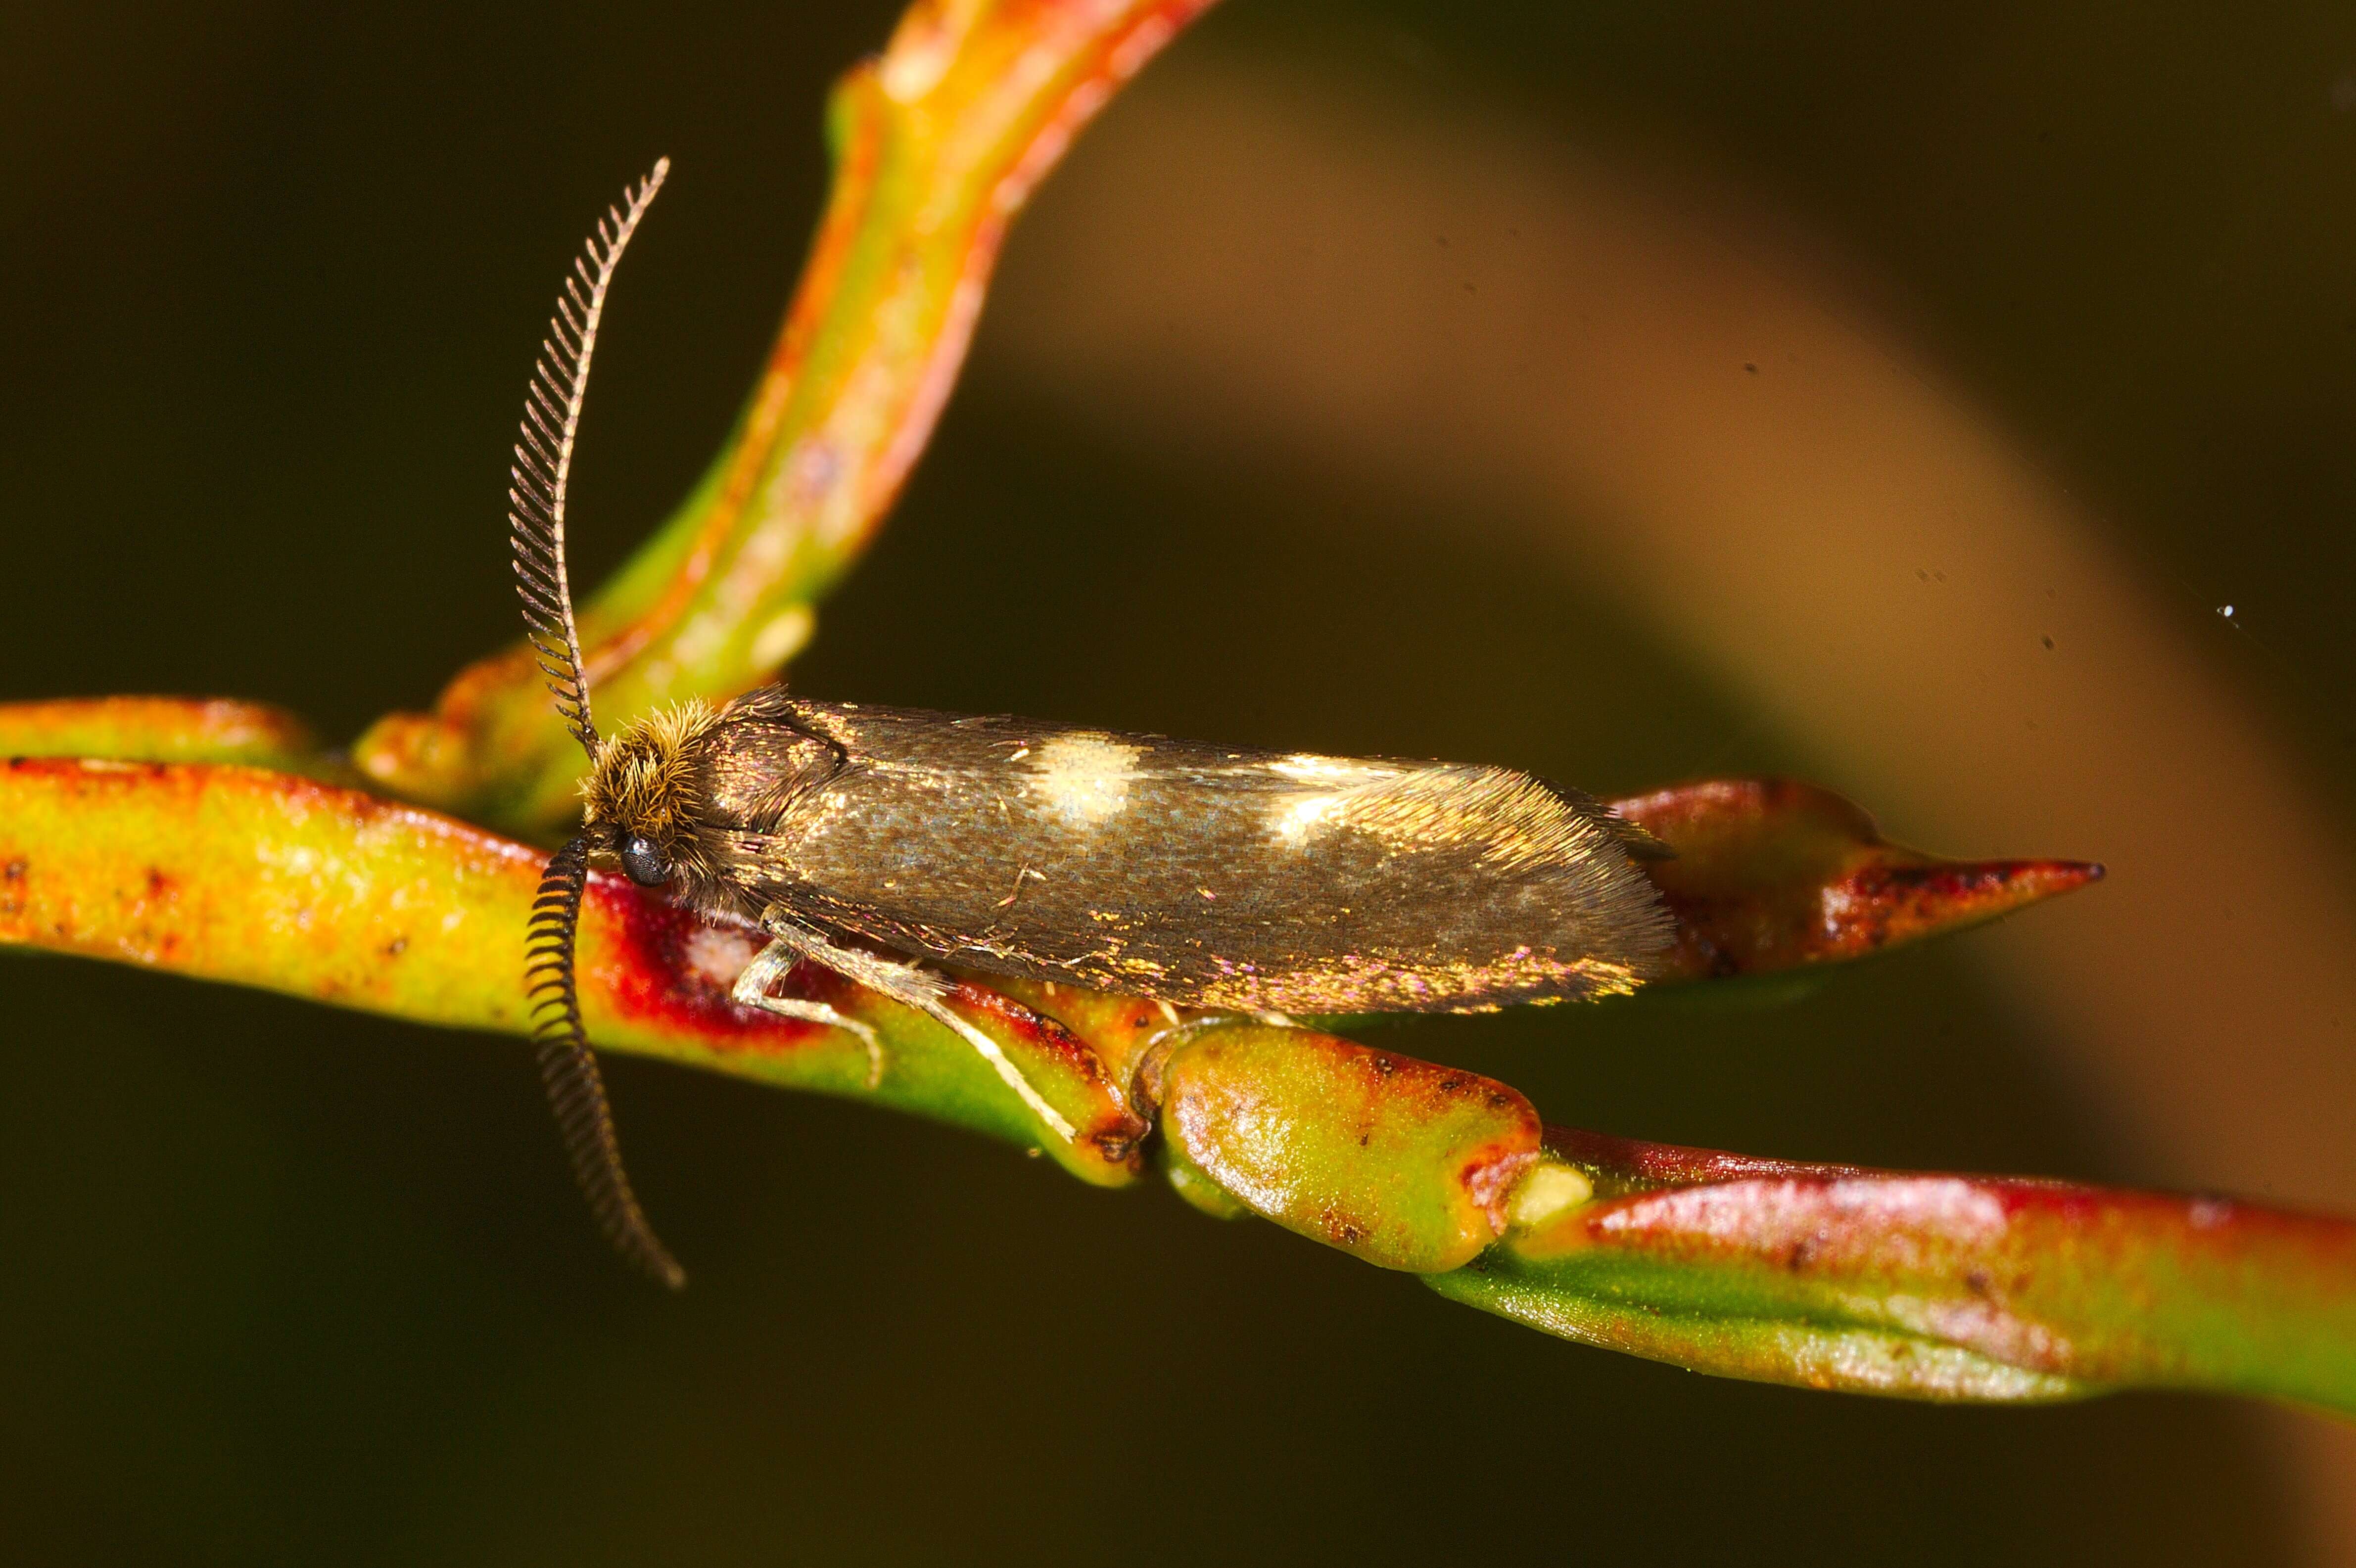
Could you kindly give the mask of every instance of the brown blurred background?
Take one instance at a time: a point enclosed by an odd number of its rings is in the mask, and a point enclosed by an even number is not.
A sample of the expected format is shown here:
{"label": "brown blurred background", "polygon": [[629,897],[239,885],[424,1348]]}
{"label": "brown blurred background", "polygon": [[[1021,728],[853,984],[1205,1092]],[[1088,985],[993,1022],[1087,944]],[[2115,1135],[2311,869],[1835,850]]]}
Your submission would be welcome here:
{"label": "brown blurred background", "polygon": [[[1560,1121],[1773,1155],[2227,1188],[2355,1211],[2349,601],[2356,372],[2356,17],[2335,6],[1882,8],[1228,1],[1112,107],[1018,227],[967,379],[894,523],[794,672],[808,690],[1299,746],[1507,761],[1606,793],[1716,772],[1800,771],[1858,795],[1901,838],[1951,853],[2100,856],[2113,879],[2063,905],[1854,972],[1784,1008],[1684,1003],[1391,1026],[1384,1042],[1505,1076]],[[0,1098],[0,1530],[38,1561],[633,1562],[1560,1560],[2356,1562],[2356,1443],[2319,1419],[2158,1395],[2037,1412],[1941,1411],[1722,1383],[1553,1343],[1258,1225],[1214,1226],[1154,1191],[1107,1197],[958,1133],[628,1061],[612,1072],[639,1180],[697,1283],[661,1301],[603,1257],[569,1188],[520,1049],[83,964],[0,964],[12,1091]],[[0,622],[0,698],[148,688],[273,698],[346,736],[511,632],[498,541],[505,443],[549,293],[590,215],[658,152],[680,170],[620,288],[577,484],[582,575],[610,568],[707,458],[766,348],[819,197],[822,85],[890,28],[893,7],[118,10],[0,8],[0,136],[17,190],[0,223],[0,529],[16,591]]]}

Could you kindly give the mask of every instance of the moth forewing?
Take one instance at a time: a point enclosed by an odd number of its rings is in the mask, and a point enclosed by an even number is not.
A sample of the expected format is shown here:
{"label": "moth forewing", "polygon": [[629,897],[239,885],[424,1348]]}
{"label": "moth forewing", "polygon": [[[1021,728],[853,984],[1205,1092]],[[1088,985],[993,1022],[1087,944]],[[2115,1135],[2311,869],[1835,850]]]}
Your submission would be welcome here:
{"label": "moth forewing", "polygon": [[[1115,990],[1182,1005],[1286,1012],[1457,1011],[1615,994],[1633,988],[1671,940],[1667,914],[1629,853],[1629,830],[1590,799],[1505,768],[1260,752],[993,717],[810,701],[769,690],[738,700],[713,729],[706,799],[712,859],[744,907],[782,910],[806,924],[976,971]],[[764,754],[791,761],[772,774],[746,763]]]}

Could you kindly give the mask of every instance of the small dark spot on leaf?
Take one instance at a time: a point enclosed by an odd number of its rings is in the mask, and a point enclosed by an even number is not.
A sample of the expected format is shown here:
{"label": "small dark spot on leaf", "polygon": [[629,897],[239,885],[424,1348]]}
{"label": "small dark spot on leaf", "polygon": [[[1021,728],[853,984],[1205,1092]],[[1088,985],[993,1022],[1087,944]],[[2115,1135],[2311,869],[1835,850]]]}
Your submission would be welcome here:
{"label": "small dark spot on leaf", "polygon": [[1359,1147],[1368,1147],[1370,1140],[1370,1133],[1362,1133],[1357,1139]]}
{"label": "small dark spot on leaf", "polygon": [[1742,368],[1746,373],[1755,375],[1759,373],[1759,367],[1756,363],[1745,362]]}
{"label": "small dark spot on leaf", "polygon": [[395,938],[386,945],[382,951],[387,957],[396,957],[404,953],[409,944],[409,939],[405,935]]}
{"label": "small dark spot on leaf", "polygon": [[11,881],[22,879],[28,869],[28,862],[21,858],[9,861],[5,869],[5,879]]}
{"label": "small dark spot on leaf", "polygon": [[2054,638],[2048,635],[2041,637],[2042,645],[2046,650],[2051,651],[2055,647]]}
{"label": "small dark spot on leaf", "polygon": [[1964,1282],[1967,1289],[1976,1296],[1986,1297],[1990,1294],[1992,1282],[1990,1275],[1984,1270],[1975,1269],[1967,1272]]}

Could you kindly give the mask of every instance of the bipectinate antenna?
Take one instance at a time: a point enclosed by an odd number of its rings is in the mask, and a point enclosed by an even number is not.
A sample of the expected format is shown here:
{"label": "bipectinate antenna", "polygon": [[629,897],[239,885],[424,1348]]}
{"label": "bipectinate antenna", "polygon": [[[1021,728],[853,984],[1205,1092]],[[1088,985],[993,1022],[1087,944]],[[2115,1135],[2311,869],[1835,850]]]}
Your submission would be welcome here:
{"label": "bipectinate antenna", "polygon": [[[587,381],[608,290],[622,253],[669,172],[665,158],[602,219],[567,277],[531,379],[510,475],[511,549],[529,637],[562,720],[594,763],[600,749],[567,574],[565,535],[566,493]],[[684,1284],[684,1273],[654,1233],[626,1177],[603,1081],[583,1027],[575,975],[577,927],[587,882],[587,839],[576,837],[549,861],[528,927],[527,976],[541,1075],[576,1177],[603,1231],[626,1258],[672,1289]]]}
{"label": "bipectinate antenna", "polygon": [[602,1230],[619,1253],[645,1273],[675,1290],[684,1285],[684,1272],[654,1232],[626,1174],[604,1085],[583,1026],[575,975],[576,930],[587,880],[587,841],[576,836],[550,860],[536,897],[529,927],[527,976],[533,1005],[533,1025],[541,1074],[578,1181]]}
{"label": "bipectinate antenna", "polygon": [[666,157],[602,219],[567,277],[530,382],[511,470],[510,503],[511,549],[529,635],[561,716],[594,761],[599,748],[567,572],[565,528],[566,489],[592,362],[607,293],[622,254],[669,170]]}

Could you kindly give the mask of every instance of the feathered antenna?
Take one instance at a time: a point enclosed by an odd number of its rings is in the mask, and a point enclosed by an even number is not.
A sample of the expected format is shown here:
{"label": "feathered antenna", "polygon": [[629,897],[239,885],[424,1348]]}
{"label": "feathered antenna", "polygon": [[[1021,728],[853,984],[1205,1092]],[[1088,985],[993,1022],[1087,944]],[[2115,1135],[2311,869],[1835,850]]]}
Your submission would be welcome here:
{"label": "feathered antenna", "polygon": [[587,873],[587,841],[576,836],[550,860],[536,897],[528,931],[528,983],[533,1001],[533,1023],[541,1076],[579,1183],[602,1230],[617,1251],[645,1273],[674,1290],[684,1285],[685,1273],[656,1235],[627,1179],[601,1075],[586,1040],[578,1000],[575,975],[575,938]]}
{"label": "feathered antenna", "polygon": [[561,716],[594,762],[599,748],[567,573],[564,528],[567,486],[587,382],[607,293],[621,255],[669,171],[666,157],[626,196],[622,207],[610,207],[568,275],[531,380],[511,470],[510,503],[511,549],[529,635]]}
{"label": "feathered antenna", "polygon": [[[602,219],[567,278],[530,383],[511,471],[509,521],[514,566],[530,642],[562,720],[594,763],[600,752],[567,573],[565,533],[566,490],[591,365],[608,290],[622,253],[669,170],[666,157]],[[587,876],[587,841],[577,836],[549,861],[528,928],[527,977],[541,1074],[572,1166],[600,1227],[623,1255],[662,1284],[679,1289],[686,1275],[652,1230],[626,1174],[605,1088],[582,1021],[575,974],[575,943]]]}

